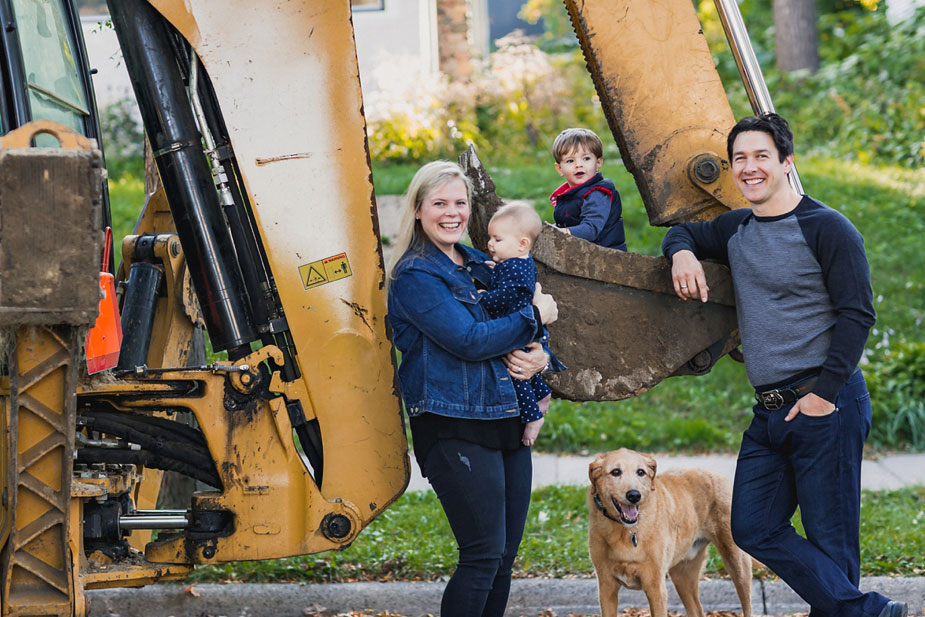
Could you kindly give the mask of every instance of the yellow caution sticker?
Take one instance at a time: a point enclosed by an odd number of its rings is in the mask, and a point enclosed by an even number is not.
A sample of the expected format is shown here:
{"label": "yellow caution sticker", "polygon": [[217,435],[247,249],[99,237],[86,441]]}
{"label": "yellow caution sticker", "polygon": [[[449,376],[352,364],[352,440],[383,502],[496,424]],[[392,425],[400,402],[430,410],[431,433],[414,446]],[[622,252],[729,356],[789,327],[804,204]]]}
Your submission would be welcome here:
{"label": "yellow caution sticker", "polygon": [[352,273],[346,253],[340,254],[316,261],[299,267],[300,275],[305,289],[310,289],[324,284],[351,276]]}

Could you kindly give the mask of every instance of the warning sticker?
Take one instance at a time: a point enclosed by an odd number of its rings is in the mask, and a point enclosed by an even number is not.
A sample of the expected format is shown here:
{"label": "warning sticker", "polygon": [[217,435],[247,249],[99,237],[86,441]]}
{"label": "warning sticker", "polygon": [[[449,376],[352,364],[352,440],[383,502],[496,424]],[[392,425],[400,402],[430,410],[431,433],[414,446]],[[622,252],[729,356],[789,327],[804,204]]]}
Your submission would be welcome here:
{"label": "warning sticker", "polygon": [[343,253],[316,261],[299,267],[300,275],[305,289],[310,289],[324,284],[351,276],[352,273],[346,253]]}

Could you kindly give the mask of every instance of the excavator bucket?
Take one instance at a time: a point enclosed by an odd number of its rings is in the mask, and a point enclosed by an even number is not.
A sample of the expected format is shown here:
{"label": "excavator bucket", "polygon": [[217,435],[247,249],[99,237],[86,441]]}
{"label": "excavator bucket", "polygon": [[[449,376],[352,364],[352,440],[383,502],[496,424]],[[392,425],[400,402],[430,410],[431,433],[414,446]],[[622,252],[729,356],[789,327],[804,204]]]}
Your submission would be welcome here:
{"label": "excavator bucket", "polygon": [[[726,137],[735,121],[691,0],[644,2],[628,0],[565,1],[611,131],[627,168],[633,175],[652,225],[660,226],[713,218],[730,209],[748,205],[735,186],[725,151]],[[540,236],[534,251],[540,284],[559,302],[559,320],[550,327],[551,348],[569,369],[546,379],[558,396],[573,400],[620,400],[641,394],[669,376],[707,373],[723,354],[738,347],[738,335],[733,292],[728,269],[720,264],[704,264],[711,291],[708,303],[681,300],[673,293],[669,263],[665,259],[607,249],[548,228]],[[473,244],[484,250],[488,218],[500,204],[490,180],[472,150],[460,159],[477,186],[470,229]],[[626,240],[632,251],[633,237]]]}
{"label": "excavator bucket", "polygon": [[[710,302],[683,302],[673,293],[668,260],[604,248],[562,233],[546,225],[533,251],[542,288],[557,299],[560,319],[549,327],[551,349],[569,370],[543,377],[558,397],[579,401],[621,400],[643,393],[668,376],[707,373],[719,358],[739,345],[733,290],[728,268],[718,264],[704,263],[710,286]],[[495,192],[495,186],[471,147],[459,160],[474,184],[469,234],[474,245],[485,252],[487,246],[487,222],[502,202]]]}

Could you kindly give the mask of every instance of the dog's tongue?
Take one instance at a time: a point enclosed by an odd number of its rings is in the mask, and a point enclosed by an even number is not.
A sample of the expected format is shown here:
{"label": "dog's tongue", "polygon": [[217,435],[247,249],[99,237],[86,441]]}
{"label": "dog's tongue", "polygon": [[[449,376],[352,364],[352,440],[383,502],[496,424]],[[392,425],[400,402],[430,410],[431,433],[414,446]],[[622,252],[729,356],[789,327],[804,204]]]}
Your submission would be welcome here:
{"label": "dog's tongue", "polygon": [[621,512],[622,510],[623,515],[627,520],[632,521],[636,519],[638,515],[638,507],[635,505],[626,505],[620,504]]}

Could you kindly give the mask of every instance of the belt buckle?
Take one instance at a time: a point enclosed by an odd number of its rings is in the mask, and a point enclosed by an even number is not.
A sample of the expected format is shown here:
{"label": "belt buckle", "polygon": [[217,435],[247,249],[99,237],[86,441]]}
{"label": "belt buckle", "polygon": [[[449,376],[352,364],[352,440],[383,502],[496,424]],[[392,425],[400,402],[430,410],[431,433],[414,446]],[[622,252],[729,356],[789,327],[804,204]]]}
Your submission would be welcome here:
{"label": "belt buckle", "polygon": [[773,411],[780,410],[784,405],[784,398],[779,390],[774,390],[762,393],[759,395],[759,402],[768,410]]}

